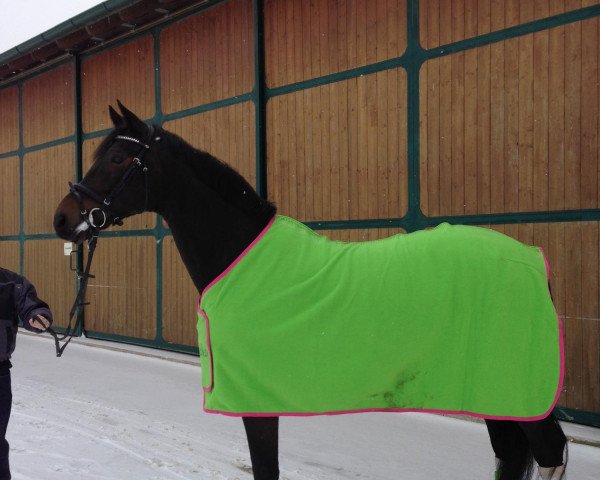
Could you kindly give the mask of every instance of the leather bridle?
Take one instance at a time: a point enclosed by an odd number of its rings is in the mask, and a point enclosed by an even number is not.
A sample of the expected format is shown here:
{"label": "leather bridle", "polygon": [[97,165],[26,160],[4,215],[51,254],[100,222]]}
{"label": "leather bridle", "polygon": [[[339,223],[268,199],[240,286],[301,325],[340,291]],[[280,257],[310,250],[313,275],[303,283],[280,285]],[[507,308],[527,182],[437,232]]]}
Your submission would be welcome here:
{"label": "leather bridle", "polygon": [[[122,214],[117,213],[112,204],[114,200],[123,190],[137,171],[143,173],[145,194],[144,208],[140,211],[133,212],[133,214],[140,213],[146,210],[148,205],[148,185],[147,174],[148,168],[144,160],[144,156],[150,148],[150,145],[136,138],[123,135],[117,135],[114,140],[122,140],[132,142],[141,146],[140,150],[129,165],[119,181],[107,196],[103,196],[83,183],[83,181],[73,184],[69,181],[69,187],[70,191],[76,198],[79,204],[81,216],[91,229],[92,231],[101,229],[107,225],[107,221],[110,215],[112,225],[122,225]],[[93,208],[88,212],[83,203],[83,196],[90,198],[100,204],[100,207]],[[101,215],[101,222],[97,222],[95,215],[98,211]],[[150,140],[154,132],[154,128],[152,125],[150,132]],[[155,140],[161,139],[158,136]]]}
{"label": "leather bridle", "polygon": [[[148,206],[148,181],[147,176],[148,168],[144,159],[145,155],[150,149],[150,142],[160,140],[159,136],[152,139],[155,129],[151,126],[148,144],[136,138],[119,134],[113,139],[134,142],[142,147],[123,174],[120,180],[107,196],[103,196],[83,183],[83,181],[73,184],[69,182],[69,190],[76,198],[78,202],[81,216],[88,226],[91,233],[88,243],[88,253],[86,265],[84,270],[76,270],[77,276],[80,283],[76,297],[69,314],[69,322],[64,333],[60,336],[51,328],[45,329],[54,338],[57,357],[60,357],[78,329],[81,323],[81,308],[86,305],[85,296],[89,278],[95,278],[89,272],[99,233],[101,229],[107,225],[107,220],[111,217],[111,225],[122,225],[122,215],[117,212],[112,204],[115,198],[121,193],[137,172],[141,173],[144,179],[145,197],[144,208],[132,214],[144,212]],[[90,198],[100,204],[100,206],[88,210],[84,207],[83,196]],[[97,222],[95,216],[99,211],[101,222]],[[66,339],[65,343],[61,347],[60,342]],[[74,317],[78,318],[72,327]]]}

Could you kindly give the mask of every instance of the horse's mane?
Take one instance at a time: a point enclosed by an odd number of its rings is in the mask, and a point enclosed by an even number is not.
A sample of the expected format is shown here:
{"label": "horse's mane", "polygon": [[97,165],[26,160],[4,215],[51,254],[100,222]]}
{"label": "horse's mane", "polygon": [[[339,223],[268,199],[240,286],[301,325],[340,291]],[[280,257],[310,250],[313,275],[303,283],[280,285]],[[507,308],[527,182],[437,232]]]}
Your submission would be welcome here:
{"label": "horse's mane", "polygon": [[192,168],[201,182],[219,195],[222,199],[253,216],[257,215],[261,218],[270,219],[276,212],[276,207],[269,201],[260,197],[256,191],[241,174],[232,167],[209,153],[196,148],[179,136],[171,132],[161,130],[161,134],[169,143],[169,150],[174,154],[176,162],[182,162]]}

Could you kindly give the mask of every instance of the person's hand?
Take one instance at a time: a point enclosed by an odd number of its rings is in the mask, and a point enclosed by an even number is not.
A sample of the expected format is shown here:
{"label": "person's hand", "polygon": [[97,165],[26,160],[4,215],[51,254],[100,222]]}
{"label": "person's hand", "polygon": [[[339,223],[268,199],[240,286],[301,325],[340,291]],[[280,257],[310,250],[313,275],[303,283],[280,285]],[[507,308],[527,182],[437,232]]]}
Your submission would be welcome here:
{"label": "person's hand", "polygon": [[29,325],[40,332],[44,332],[50,325],[50,321],[43,316],[38,314],[35,318],[33,318],[29,319]]}

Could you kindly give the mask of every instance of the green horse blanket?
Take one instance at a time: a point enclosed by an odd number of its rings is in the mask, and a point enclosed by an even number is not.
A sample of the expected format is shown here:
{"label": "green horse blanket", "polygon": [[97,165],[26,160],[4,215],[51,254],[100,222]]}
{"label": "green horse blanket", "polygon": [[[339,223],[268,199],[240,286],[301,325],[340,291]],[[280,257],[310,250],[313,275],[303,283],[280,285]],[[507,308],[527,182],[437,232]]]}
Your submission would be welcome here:
{"label": "green horse blanket", "polygon": [[277,216],[239,258],[201,293],[198,328],[205,411],[237,416],[309,415],[374,411],[421,411],[462,413],[489,418],[532,420],[546,416],[556,403],[563,379],[562,338],[558,319],[547,286],[547,266],[542,251],[488,229],[444,224],[431,230],[397,235],[378,241],[347,243],[329,240],[289,217]]}

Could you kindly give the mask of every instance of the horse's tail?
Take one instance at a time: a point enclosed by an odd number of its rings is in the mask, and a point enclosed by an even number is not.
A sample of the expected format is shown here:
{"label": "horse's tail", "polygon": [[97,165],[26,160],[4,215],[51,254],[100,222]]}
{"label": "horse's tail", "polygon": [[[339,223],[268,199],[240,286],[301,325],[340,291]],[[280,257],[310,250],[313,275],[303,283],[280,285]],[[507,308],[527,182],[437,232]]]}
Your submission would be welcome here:
{"label": "horse's tail", "polygon": [[533,474],[535,470],[534,465],[534,460],[533,455],[529,447],[525,444],[520,448],[513,451],[514,454],[510,458],[501,460],[497,459],[495,480],[531,480]]}

